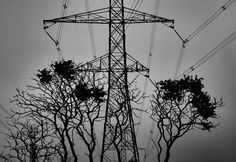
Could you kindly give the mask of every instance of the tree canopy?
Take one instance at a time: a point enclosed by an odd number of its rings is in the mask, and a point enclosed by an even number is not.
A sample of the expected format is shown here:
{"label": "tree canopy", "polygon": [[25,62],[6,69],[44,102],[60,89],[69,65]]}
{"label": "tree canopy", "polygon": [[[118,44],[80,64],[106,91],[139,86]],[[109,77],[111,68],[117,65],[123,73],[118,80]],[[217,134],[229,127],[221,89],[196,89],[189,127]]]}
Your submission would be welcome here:
{"label": "tree canopy", "polygon": [[[17,94],[11,98],[11,102],[17,105],[18,109],[12,111],[11,121],[9,125],[12,129],[7,136],[7,147],[11,151],[7,154],[1,153],[0,157],[6,161],[30,161],[35,162],[38,160],[49,162],[55,160],[65,162],[72,157],[73,161],[76,162],[80,160],[78,143],[83,144],[88,151],[83,153],[88,156],[90,162],[94,162],[94,155],[95,149],[98,145],[95,128],[97,123],[104,120],[105,109],[102,109],[107,95],[103,87],[107,88],[106,76],[96,77],[94,73],[82,69],[82,66],[76,64],[71,60],[63,60],[54,62],[47,68],[38,71],[33,78],[34,84],[27,85],[27,90],[21,90],[17,89]],[[157,152],[158,162],[169,162],[171,149],[175,141],[191,130],[197,129],[209,131],[219,125],[213,121],[218,118],[216,109],[224,105],[222,99],[218,100],[211,97],[208,93],[204,91],[203,79],[196,76],[185,76],[178,80],[166,80],[155,83],[155,88],[150,100],[151,119],[156,122],[157,130],[159,135],[156,141],[152,140],[156,148]],[[122,126],[127,124],[128,120],[126,111],[118,109],[113,112],[116,122],[113,127],[114,131],[113,143],[118,154],[120,151],[116,145],[123,132]],[[141,98],[139,89],[132,87],[135,79],[129,85],[129,100],[138,105]],[[115,96],[113,104],[118,107],[124,104],[122,87],[118,81],[117,88],[121,88],[119,93]],[[136,115],[134,111],[131,112]]]}
{"label": "tree canopy", "polygon": [[[81,143],[85,145],[88,151],[86,154],[91,162],[93,161],[95,148],[97,144],[95,129],[95,123],[103,120],[102,112],[101,108],[105,100],[106,93],[102,88],[106,85],[102,79],[95,79],[93,73],[84,71],[85,70],[78,68],[81,66],[76,64],[71,60],[60,60],[52,63],[49,67],[42,70],[38,70],[38,72],[33,79],[34,84],[27,85],[27,90],[21,90],[17,89],[17,94],[11,98],[11,102],[17,105],[18,109],[14,110],[11,119],[14,121],[19,120],[19,122],[14,122],[11,126],[12,130],[9,135],[8,148],[14,151],[6,155],[5,158],[21,161],[21,159],[28,161],[31,159],[38,160],[39,158],[43,159],[41,152],[48,152],[46,146],[37,142],[33,142],[32,139],[46,140],[47,139],[55,139],[50,144],[54,149],[50,156],[44,159],[53,159],[57,158],[59,161],[66,162],[72,155],[74,162],[78,161],[79,157],[76,143]],[[22,150],[27,150],[30,154],[34,149],[34,157],[31,156],[21,155],[17,150],[19,142],[22,141],[22,137],[29,135],[33,135],[31,130],[34,130],[38,132],[30,139],[27,137],[24,138],[24,145],[21,145]],[[43,125],[47,123],[43,128],[39,123],[39,121],[43,121]],[[15,125],[22,129],[15,129]],[[22,134],[28,131],[28,134]],[[32,147],[28,147],[31,143]],[[23,127],[25,131],[22,132]],[[26,142],[30,140],[32,142]],[[9,155],[14,155],[14,157]],[[23,156],[22,158],[18,157]]]}
{"label": "tree canopy", "polygon": [[[164,156],[164,162],[168,162],[170,155],[170,150],[172,146],[177,139],[181,137],[185,134],[190,130],[197,129],[207,130],[209,131],[214,128],[219,124],[214,123],[212,119],[218,118],[216,111],[217,108],[223,106],[223,102],[221,98],[218,102],[215,98],[211,98],[211,97],[208,93],[203,91],[204,86],[202,82],[203,78],[194,77],[190,76],[185,76],[178,80],[170,80],[161,81],[155,84],[155,91],[152,97],[151,101],[152,119],[156,122],[159,135],[158,139],[155,145],[157,149],[159,162]],[[165,147],[165,153],[162,152]]]}

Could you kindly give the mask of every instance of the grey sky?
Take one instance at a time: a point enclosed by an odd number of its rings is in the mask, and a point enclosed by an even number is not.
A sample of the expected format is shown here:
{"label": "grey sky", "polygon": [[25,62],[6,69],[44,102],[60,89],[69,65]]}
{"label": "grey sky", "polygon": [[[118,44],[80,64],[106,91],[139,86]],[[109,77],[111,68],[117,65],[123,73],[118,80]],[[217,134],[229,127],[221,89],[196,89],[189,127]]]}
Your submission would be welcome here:
{"label": "grey sky", "polygon": [[[34,72],[46,66],[57,59],[57,54],[53,42],[48,38],[43,30],[43,25],[42,20],[54,18],[60,15],[62,0],[1,0],[0,11],[0,100],[0,104],[7,108],[15,106],[8,103],[8,98],[15,94],[15,88],[19,87],[23,88],[30,80]],[[178,141],[174,147],[172,153],[171,161],[192,162],[233,162],[236,158],[235,150],[236,136],[236,111],[235,107],[236,87],[236,41],[234,41],[197,69],[192,74],[196,74],[204,78],[205,90],[215,97],[223,97],[226,104],[224,108],[220,110],[220,124],[218,128],[209,133],[207,132],[194,131]],[[175,27],[184,39],[227,1],[225,0],[161,0],[161,4],[159,10],[159,15],[168,18],[175,19]],[[187,45],[186,51],[180,71],[181,72],[193,65],[198,60],[211,50],[229,35],[236,30],[236,3],[234,3],[221,15],[209,25],[192,40]],[[151,76],[153,80],[170,79],[173,75],[181,44],[180,40],[174,31],[158,23],[156,32],[151,67]],[[78,62],[91,60],[93,58],[89,38],[89,34],[87,25],[78,24],[80,25],[66,24],[64,30],[61,45],[63,52],[63,56],[67,59],[73,59]],[[146,65],[147,61],[151,30],[151,24],[146,25],[134,25],[129,27],[127,31],[127,52]],[[93,25],[97,55],[100,56],[107,51],[107,26]],[[84,0],[71,0],[68,13],[76,13],[85,11],[84,4]],[[154,0],[145,0],[139,10],[154,14],[153,7]],[[108,4],[108,0],[89,0],[90,5],[90,9],[95,9],[100,8]],[[143,122],[141,128],[139,138],[146,139],[145,133],[150,124]],[[0,109],[0,119],[5,122],[4,116],[6,113]],[[132,0],[124,2],[129,5],[134,1]],[[0,125],[1,132],[6,130]],[[141,144],[145,146],[145,139]],[[149,85],[149,92],[152,87]]]}

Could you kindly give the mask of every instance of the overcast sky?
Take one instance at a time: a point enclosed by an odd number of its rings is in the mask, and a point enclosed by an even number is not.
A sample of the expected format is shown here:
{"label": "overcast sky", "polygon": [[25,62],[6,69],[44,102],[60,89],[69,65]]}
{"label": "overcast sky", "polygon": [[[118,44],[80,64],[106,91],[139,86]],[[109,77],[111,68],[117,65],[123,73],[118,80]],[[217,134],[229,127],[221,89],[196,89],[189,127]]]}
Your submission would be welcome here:
{"label": "overcast sky", "polygon": [[[30,83],[30,79],[37,70],[45,67],[58,58],[56,50],[52,41],[48,38],[43,29],[43,20],[59,17],[62,3],[62,0],[1,0],[0,11],[0,100],[0,104],[6,108],[12,108],[15,106],[8,103],[10,97],[16,93],[15,88],[19,87],[23,88],[28,83]],[[177,142],[172,151],[171,161],[176,162],[233,162],[236,158],[235,150],[236,138],[236,110],[235,106],[236,102],[236,40],[223,49],[190,74],[196,74],[204,78],[205,90],[211,95],[218,98],[222,97],[226,104],[225,107],[219,110],[220,117],[220,124],[218,128],[209,133],[197,130],[190,133]],[[183,38],[187,37],[201,24],[222,6],[228,0],[161,0],[158,15],[175,20],[175,28]],[[193,39],[187,45],[186,51],[180,69],[180,73],[190,67],[197,61],[215,47],[228,36],[236,30],[236,3],[234,3]],[[174,73],[181,45],[181,41],[174,31],[161,24],[157,24],[151,66],[151,78],[157,81],[172,78]],[[78,62],[91,60],[93,58],[89,36],[88,26],[81,24],[67,24],[64,28],[61,44],[64,59],[72,59]],[[147,64],[148,53],[150,45],[151,25],[148,24],[144,25],[130,25],[127,31],[127,52],[145,65]],[[106,53],[108,45],[108,27],[103,25],[93,25],[97,57]],[[83,12],[85,11],[84,0],[71,0],[68,10],[68,14]],[[150,13],[154,13],[154,0],[144,0],[139,10]],[[108,0],[89,0],[90,10],[101,8],[108,4]],[[148,138],[145,135],[148,130],[144,129],[151,125],[147,122],[143,122],[138,137],[144,139]],[[5,121],[6,112],[0,109],[0,120]],[[0,131],[5,133],[6,129],[0,125]],[[127,0],[126,4],[129,7],[133,0]],[[142,148],[146,144],[145,140],[142,140]],[[149,92],[152,88],[151,85],[148,85]],[[151,162],[152,156],[148,159]]]}

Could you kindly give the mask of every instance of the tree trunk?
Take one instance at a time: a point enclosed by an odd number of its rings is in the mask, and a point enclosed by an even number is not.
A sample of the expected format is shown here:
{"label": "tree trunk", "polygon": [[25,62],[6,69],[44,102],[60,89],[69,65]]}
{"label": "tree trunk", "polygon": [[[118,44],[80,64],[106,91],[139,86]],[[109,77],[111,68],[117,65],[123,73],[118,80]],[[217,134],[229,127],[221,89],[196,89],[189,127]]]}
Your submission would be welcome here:
{"label": "tree trunk", "polygon": [[168,146],[167,148],[165,157],[164,162],[168,162],[170,158],[170,152],[171,146]]}
{"label": "tree trunk", "polygon": [[91,153],[89,153],[89,162],[93,162],[93,154]]}

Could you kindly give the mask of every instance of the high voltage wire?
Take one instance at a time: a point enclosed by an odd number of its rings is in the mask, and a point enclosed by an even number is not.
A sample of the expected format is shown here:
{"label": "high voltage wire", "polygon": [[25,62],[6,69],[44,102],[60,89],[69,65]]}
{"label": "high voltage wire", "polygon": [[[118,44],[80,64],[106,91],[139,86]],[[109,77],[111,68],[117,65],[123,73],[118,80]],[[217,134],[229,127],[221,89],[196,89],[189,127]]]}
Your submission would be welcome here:
{"label": "high voltage wire", "polygon": [[236,1],[236,0],[229,0],[222,6],[211,16],[201,25],[191,34],[186,38],[186,41],[190,41],[192,39],[200,32],[209,24],[214,20],[224,11],[233,3]]}
{"label": "high voltage wire", "polygon": [[186,47],[185,49],[186,45],[186,43],[184,42],[181,47],[180,50],[178,58],[177,63],[173,77],[174,80],[177,76],[179,72],[182,62]]}
{"label": "high voltage wire", "polygon": [[[62,33],[64,25],[63,23],[59,23],[58,28],[56,34],[56,38],[55,38],[49,34],[50,33],[46,30],[47,28],[48,27],[44,27],[44,29],[46,33],[49,37],[54,43],[55,44],[58,55],[58,59],[60,60],[64,59],[63,58],[60,46],[60,42],[62,35]],[[63,3],[60,16],[62,17],[66,15],[67,10],[69,2],[69,0],[64,0]]]}
{"label": "high voltage wire", "polygon": [[[59,45],[61,40],[63,30],[64,24],[65,23],[59,23],[56,37],[55,42],[56,47],[59,59],[60,60],[64,59],[63,58],[61,50]],[[64,0],[63,3],[61,11],[60,17],[64,17],[66,15],[69,2],[69,0]]]}
{"label": "high voltage wire", "polygon": [[232,42],[236,39],[236,31],[235,31],[224,40],[220,43],[208,53],[189,68],[186,70],[175,79],[177,79],[185,75],[187,75],[193,71],[204,63],[216,54],[222,49],[226,46]]}
{"label": "high voltage wire", "polygon": [[[7,109],[1,104],[0,103],[0,107],[8,116],[12,116],[11,115]],[[5,125],[5,121],[4,123],[1,119],[0,121],[0,125],[1,125],[8,130],[10,129],[8,125],[6,123]]]}
{"label": "high voltage wire", "polygon": [[139,9],[143,2],[143,0],[139,0],[135,3],[134,1],[135,4],[133,9],[135,9],[133,10]]}
{"label": "high voltage wire", "polygon": [[[84,55],[85,54],[83,46],[81,39],[81,37],[78,30],[78,27],[75,23],[74,25],[75,33],[76,33],[78,40],[81,46],[80,47],[81,53]],[[73,7],[71,2],[70,4],[70,8],[72,11],[73,14],[74,12]]]}
{"label": "high voltage wire", "polygon": [[179,72],[182,62],[186,47],[186,44],[196,36],[204,29],[214,20],[224,11],[231,5],[236,1],[236,0],[229,0],[223,5],[215,12],[205,21],[194,31],[184,40],[183,41],[182,39],[183,43],[180,50],[177,63],[173,77],[173,79],[177,79],[176,78]]}
{"label": "high voltage wire", "polygon": [[[89,33],[90,37],[91,46],[92,48],[93,57],[95,60],[96,56],[96,49],[94,35],[93,31],[92,24],[88,24]],[[88,0],[84,0],[85,5],[85,9],[87,13],[90,9]]]}
{"label": "high voltage wire", "polygon": [[[134,11],[139,9],[143,2],[143,0],[142,1],[138,0],[136,3],[136,0],[134,0],[131,6],[132,10],[133,8],[132,12],[128,15],[127,16],[126,18],[131,17],[131,15],[132,15]],[[129,26],[128,24],[127,26]]]}
{"label": "high voltage wire", "polygon": [[[156,32],[156,28],[157,24],[155,22],[152,26],[151,32],[150,43],[149,49],[148,52],[148,56],[147,67],[149,70],[151,66],[152,56],[154,45],[155,38]],[[153,120],[150,129],[150,133],[148,137],[146,146],[145,147],[145,153],[144,157],[143,162],[145,162],[149,154],[148,154],[151,142],[150,144],[150,142],[152,138],[153,134],[153,129],[155,124]],[[141,106],[141,110],[143,110],[145,103],[146,96],[145,96],[147,91],[148,83],[148,79],[146,76],[145,80],[143,92],[143,97]],[[154,7],[155,5],[154,11],[154,15],[158,15],[159,10],[160,6],[160,0],[156,0],[158,1],[153,1],[155,2]],[[139,121],[137,122],[139,123],[137,127],[136,133],[138,134],[142,120],[142,118],[143,112],[141,112]],[[140,7],[143,1],[142,1],[139,6],[138,8]]]}
{"label": "high voltage wire", "polygon": [[11,116],[10,112],[1,104],[0,103],[0,108],[9,116]]}
{"label": "high voltage wire", "polygon": [[[47,30],[45,30],[46,34],[52,39],[55,44],[57,51],[59,60],[61,60],[63,59],[62,52],[60,47],[60,43],[63,31],[64,23],[59,23],[56,35],[56,38],[53,38],[53,36],[51,36]],[[94,36],[93,31],[92,25],[90,24],[88,24],[89,33],[90,37],[91,46],[94,59],[95,57],[96,59],[96,49]],[[66,15],[68,7],[70,1],[68,0],[64,0],[63,3],[60,16],[61,17],[67,16]],[[87,0],[84,0],[85,6],[86,13],[88,10],[89,12],[89,4]]]}
{"label": "high voltage wire", "polygon": [[[148,52],[148,57],[147,66],[145,66],[149,69],[150,69],[151,63],[152,54],[153,50],[155,37],[156,33],[156,28],[157,24],[155,22],[152,26],[151,33],[150,41],[149,45],[150,44]],[[145,97],[147,89],[148,79],[146,76],[145,80],[143,94],[143,96],[141,108],[143,110],[144,105],[145,101]],[[155,6],[154,11],[154,15],[157,15],[159,10],[160,2],[160,0],[157,0],[155,5],[153,6]],[[139,123],[137,127],[136,132],[138,134],[140,126],[140,125],[142,118],[142,113],[143,115],[142,111],[140,114],[140,118],[138,123]]]}
{"label": "high voltage wire", "polygon": [[[8,75],[11,79],[11,80],[15,81],[17,79],[14,79],[14,78],[8,70],[3,63],[0,62],[3,67],[7,73]],[[0,108],[9,116],[11,116],[10,112],[1,104],[0,103]],[[1,120],[0,121],[0,125],[1,125],[8,130],[9,130],[9,126],[8,128],[7,124],[4,124],[6,123]]]}
{"label": "high voltage wire", "polygon": [[18,85],[17,81],[10,71],[8,69],[3,62],[0,61],[0,63],[2,67],[5,71],[9,77],[10,80],[11,78],[12,83],[16,84],[17,85]]}
{"label": "high voltage wire", "polygon": [[[92,50],[93,58],[95,59],[97,57],[96,50],[95,41],[93,29],[92,24],[88,24],[88,28],[89,32],[90,40]],[[90,6],[88,0],[84,0],[85,10],[87,12],[91,11],[90,10]],[[71,7],[72,9],[72,6]]]}
{"label": "high voltage wire", "polygon": [[9,126],[6,124],[1,120],[0,119],[0,124],[5,128],[8,130],[10,130]]}
{"label": "high voltage wire", "polygon": [[[0,103],[0,108],[9,116],[11,116],[10,112],[1,104]],[[7,124],[4,124],[6,123],[1,120],[0,121],[0,125],[1,125],[8,130],[10,129]],[[15,80],[11,74],[3,64],[1,65],[5,67],[4,68],[12,80]]]}

